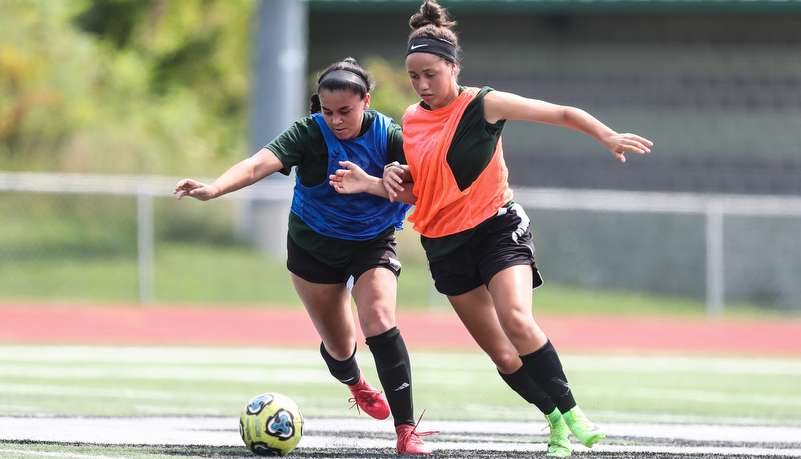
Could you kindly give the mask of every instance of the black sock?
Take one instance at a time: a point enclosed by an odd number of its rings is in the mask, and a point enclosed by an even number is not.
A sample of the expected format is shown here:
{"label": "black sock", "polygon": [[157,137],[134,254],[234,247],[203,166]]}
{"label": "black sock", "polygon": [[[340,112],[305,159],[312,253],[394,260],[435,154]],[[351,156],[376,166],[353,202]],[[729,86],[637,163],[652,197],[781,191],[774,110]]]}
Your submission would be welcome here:
{"label": "black sock", "polygon": [[566,377],[563,371],[561,363],[556,351],[549,340],[543,347],[532,353],[521,357],[524,367],[530,376],[538,383],[559,409],[563,414],[577,405],[571,391]]}
{"label": "black sock", "polygon": [[394,327],[388,331],[378,335],[366,338],[366,343],[374,357],[379,378],[390,407],[396,426],[403,424],[414,425],[414,419],[410,360],[405,343],[397,327]]}
{"label": "black sock", "polygon": [[360,376],[360,370],[356,361],[355,355],[356,353],[356,345],[354,342],[354,350],[351,356],[343,362],[335,359],[329,354],[325,348],[324,343],[321,343],[320,350],[322,356],[330,372],[336,379],[345,384],[352,385],[356,384],[359,380]]}
{"label": "black sock", "polygon": [[505,374],[498,371],[499,374],[506,383],[525,400],[529,403],[535,405],[544,414],[551,414],[556,407],[554,403],[541,387],[537,384],[523,367],[511,374]]}

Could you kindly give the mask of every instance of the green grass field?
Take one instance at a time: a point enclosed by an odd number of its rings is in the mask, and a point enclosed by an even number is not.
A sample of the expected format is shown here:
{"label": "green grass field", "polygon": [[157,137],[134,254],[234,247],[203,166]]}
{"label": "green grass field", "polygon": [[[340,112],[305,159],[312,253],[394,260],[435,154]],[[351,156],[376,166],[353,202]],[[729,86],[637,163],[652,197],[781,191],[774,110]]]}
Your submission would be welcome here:
{"label": "green grass field", "polygon": [[[1,345],[0,350],[0,415],[113,416],[237,416],[248,400],[261,392],[274,391],[290,395],[302,408],[307,417],[357,416],[348,410],[349,392],[329,375],[316,349],[67,346]],[[561,358],[581,407],[600,422],[690,422],[771,425],[801,425],[801,359],[662,356],[565,355]],[[412,352],[415,405],[433,419],[539,420],[540,415],[504,385],[485,355],[477,352]],[[360,365],[371,380],[377,381],[371,356],[365,349],[359,352]]]}
{"label": "green grass field", "polygon": [[[235,347],[165,347],[33,345],[0,344],[0,417],[4,423],[19,423],[22,417],[47,430],[82,418],[95,419],[97,441],[35,441],[13,440],[0,442],[0,458],[17,459],[36,457],[101,459],[112,458],[243,458],[254,457],[243,445],[218,446],[213,443],[171,444],[154,442],[103,445],[103,426],[108,422],[128,427],[125,417],[147,418],[168,417],[173,424],[184,420],[213,419],[218,431],[235,441],[238,415],[251,397],[270,390],[288,395],[300,406],[307,420],[332,418],[338,424],[343,418],[370,420],[349,409],[349,392],[328,373],[316,349],[239,348]],[[562,354],[562,358],[575,393],[585,412],[597,423],[612,426],[665,424],[706,429],[708,425],[739,426],[749,432],[756,428],[791,429],[794,436],[801,424],[801,358],[760,358]],[[533,457],[530,453],[498,450],[507,442],[522,442],[542,452],[547,441],[544,418],[504,385],[483,354],[470,352],[430,352],[412,352],[416,413],[426,412],[422,427],[453,420],[481,421],[478,425],[492,429],[471,435],[445,431],[432,441],[475,442],[480,451],[463,450],[437,442],[437,456],[448,459]],[[783,450],[795,457],[801,452],[798,439],[787,438],[763,445],[752,441],[692,442],[660,436],[658,426],[651,437],[618,437],[604,439],[602,451],[574,452],[575,457],[593,456],[614,459],[746,458],[754,448],[765,458],[784,457]],[[380,459],[396,457],[390,423],[384,430],[339,434],[331,447],[304,447],[291,454],[298,457]],[[341,448],[342,436],[378,440],[381,446]],[[363,350],[358,354],[362,368],[370,381],[378,380],[369,353]],[[531,424],[524,435],[506,433],[502,426],[515,420]],[[704,448],[705,454],[689,452],[694,448]],[[137,431],[139,421],[129,426]],[[317,428],[313,435],[325,434]]]}

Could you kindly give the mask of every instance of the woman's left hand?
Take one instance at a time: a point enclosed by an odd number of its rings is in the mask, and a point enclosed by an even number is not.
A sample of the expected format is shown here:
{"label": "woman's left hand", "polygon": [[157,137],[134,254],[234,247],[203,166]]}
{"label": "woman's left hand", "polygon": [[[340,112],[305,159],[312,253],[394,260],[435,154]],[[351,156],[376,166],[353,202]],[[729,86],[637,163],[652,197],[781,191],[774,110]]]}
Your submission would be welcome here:
{"label": "woman's left hand", "polygon": [[626,162],[625,153],[630,152],[641,154],[650,153],[650,148],[654,143],[638,135],[629,133],[625,133],[623,134],[614,134],[605,142],[614,155],[620,162],[624,163]]}

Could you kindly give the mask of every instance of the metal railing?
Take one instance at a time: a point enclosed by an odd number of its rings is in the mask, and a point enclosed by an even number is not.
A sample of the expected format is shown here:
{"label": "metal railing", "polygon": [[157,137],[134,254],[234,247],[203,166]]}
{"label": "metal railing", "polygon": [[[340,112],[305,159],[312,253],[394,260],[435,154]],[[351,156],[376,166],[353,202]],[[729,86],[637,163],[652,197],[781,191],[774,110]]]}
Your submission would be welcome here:
{"label": "metal railing", "polygon": [[[693,214],[705,217],[706,303],[708,315],[715,316],[723,312],[725,300],[725,279],[724,220],[732,216],[767,217],[801,217],[801,197],[676,193],[642,192],[545,188],[515,188],[515,200],[528,209],[565,210],[651,214]],[[137,200],[137,241],[139,300],[147,303],[153,298],[154,225],[153,200],[158,197],[173,197],[172,191],[179,178],[151,176],[117,176],[73,174],[22,173],[0,172],[0,191],[13,192],[133,196]],[[286,181],[274,182],[267,180],[223,197],[223,199],[276,201],[287,202],[293,191]]]}

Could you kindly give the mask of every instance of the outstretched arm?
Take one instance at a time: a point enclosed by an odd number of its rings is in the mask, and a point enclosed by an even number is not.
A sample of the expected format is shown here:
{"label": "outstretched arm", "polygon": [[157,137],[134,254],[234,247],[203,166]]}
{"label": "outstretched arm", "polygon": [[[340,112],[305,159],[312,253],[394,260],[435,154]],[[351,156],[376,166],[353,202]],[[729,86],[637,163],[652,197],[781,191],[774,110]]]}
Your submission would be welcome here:
{"label": "outstretched arm", "polygon": [[593,136],[607,147],[619,161],[625,162],[625,153],[630,152],[641,154],[649,153],[653,142],[635,134],[627,133],[619,134],[585,111],[578,108],[553,104],[539,100],[525,98],[514,94],[497,91],[491,91],[484,97],[484,111],[485,119],[490,123],[495,123],[502,119],[524,120],[568,127]]}
{"label": "outstretched arm", "polygon": [[336,173],[329,176],[330,184],[338,193],[345,194],[351,194],[364,192],[390,199],[392,202],[397,201],[409,204],[414,204],[417,198],[413,195],[411,186],[401,187],[392,197],[388,188],[384,186],[382,178],[371,176],[357,165],[349,161],[341,161],[340,165],[346,168],[337,170]]}
{"label": "outstretched arm", "polygon": [[190,179],[184,179],[175,186],[174,194],[178,194],[179,200],[185,196],[192,197],[202,201],[206,201],[240,189],[250,185],[282,169],[283,165],[276,155],[270,149],[264,148],[252,156],[236,164],[209,185]]}

